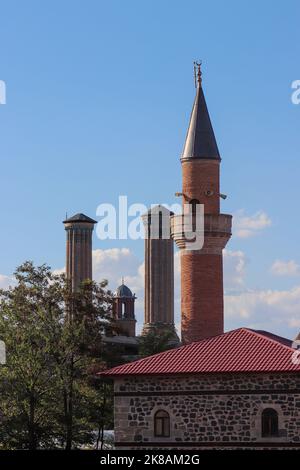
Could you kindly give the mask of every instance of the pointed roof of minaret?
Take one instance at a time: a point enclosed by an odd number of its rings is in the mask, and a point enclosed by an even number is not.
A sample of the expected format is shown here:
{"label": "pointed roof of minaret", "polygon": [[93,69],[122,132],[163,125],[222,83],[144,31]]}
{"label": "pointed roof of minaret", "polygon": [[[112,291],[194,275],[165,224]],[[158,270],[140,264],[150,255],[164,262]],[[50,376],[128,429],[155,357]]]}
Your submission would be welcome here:
{"label": "pointed roof of minaret", "polygon": [[88,223],[95,224],[98,222],[96,221],[82,213],[78,213],[73,216],[68,218],[67,216],[63,223],[70,223],[83,222]]}
{"label": "pointed roof of minaret", "polygon": [[210,119],[202,87],[202,82],[201,63],[194,62],[195,70],[196,95],[191,115],[183,152],[180,160],[185,160],[193,158],[198,159],[211,159],[220,160],[220,156],[214,133]]}

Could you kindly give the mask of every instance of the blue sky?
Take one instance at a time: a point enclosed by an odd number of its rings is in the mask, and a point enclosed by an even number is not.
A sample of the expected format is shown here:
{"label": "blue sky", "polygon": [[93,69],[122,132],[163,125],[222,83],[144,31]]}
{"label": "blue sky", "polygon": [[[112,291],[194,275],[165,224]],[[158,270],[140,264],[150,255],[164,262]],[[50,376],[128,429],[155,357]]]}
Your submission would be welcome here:
{"label": "blue sky", "polygon": [[[181,189],[181,170],[179,160],[194,95],[192,64],[194,59],[202,59],[204,89],[222,160],[222,192],[229,194],[221,210],[235,215],[238,226],[228,248],[225,269],[229,308],[226,322],[227,328],[246,324],[293,336],[300,328],[300,251],[298,247],[300,228],[298,216],[300,157],[299,125],[300,107],[291,103],[291,82],[300,78],[299,59],[299,2],[217,1],[71,1],[0,1],[1,22],[0,37],[1,50],[0,79],[6,82],[8,103],[0,106],[1,152],[0,195],[2,214],[0,273],[9,277],[16,266],[26,259],[60,268],[64,265],[65,237],[62,222],[66,212],[70,215],[80,211],[94,217],[99,203],[116,203],[119,195],[127,195],[129,203],[140,202],[147,204],[176,202],[174,192]],[[101,241],[94,237],[94,249],[105,251],[106,266],[115,266],[116,272],[97,264],[97,275],[110,278],[113,289],[122,275],[136,283],[142,299],[138,270],[143,257],[143,241]],[[124,265],[109,263],[109,254],[123,259]],[[244,236],[238,236],[240,226]]]}

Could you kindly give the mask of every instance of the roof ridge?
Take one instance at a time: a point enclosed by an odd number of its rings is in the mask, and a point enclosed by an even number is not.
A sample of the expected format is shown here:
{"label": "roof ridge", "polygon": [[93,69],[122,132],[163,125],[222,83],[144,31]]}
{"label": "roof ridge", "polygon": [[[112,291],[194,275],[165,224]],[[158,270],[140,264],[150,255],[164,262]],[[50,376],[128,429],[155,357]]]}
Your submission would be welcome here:
{"label": "roof ridge", "polygon": [[[290,346],[285,345],[285,344],[270,337],[261,333],[260,331],[249,328],[244,327],[242,329],[246,330],[254,335],[258,336],[271,342],[284,347],[288,349],[290,351],[295,351],[293,350],[295,349]],[[282,337],[280,338],[293,342],[287,338]],[[280,337],[279,336],[274,334],[276,336]],[[271,333],[272,334],[273,336],[273,333]]]}

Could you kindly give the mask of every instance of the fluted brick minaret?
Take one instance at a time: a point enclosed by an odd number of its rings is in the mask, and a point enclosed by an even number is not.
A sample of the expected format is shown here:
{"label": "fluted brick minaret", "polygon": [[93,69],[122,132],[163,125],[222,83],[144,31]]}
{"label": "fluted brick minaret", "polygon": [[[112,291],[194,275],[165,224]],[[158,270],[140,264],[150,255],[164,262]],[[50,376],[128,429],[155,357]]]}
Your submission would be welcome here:
{"label": "fluted brick minaret", "polygon": [[71,281],[72,292],[75,292],[78,288],[81,282],[85,280],[92,280],[92,234],[96,221],[82,214],[77,214],[63,221],[67,235],[66,244],[66,273],[67,279]]}
{"label": "fluted brick minaret", "polygon": [[173,333],[173,338],[175,342],[179,341],[175,330],[174,321],[174,245],[170,235],[170,218],[171,212],[164,207],[159,205],[151,209],[142,217],[145,228],[145,294],[144,317],[144,322],[142,334],[146,334],[150,330],[154,328],[156,332],[163,331],[169,331]]}
{"label": "fluted brick minaret", "polygon": [[182,225],[178,216],[174,216],[172,222],[172,235],[181,251],[181,320],[182,338],[183,344],[199,340],[223,333],[224,329],[223,312],[223,268],[222,251],[231,236],[231,215],[220,214],[220,187],[219,176],[221,160],[203,93],[200,67],[197,63],[196,76],[197,90],[181,161],[182,167],[182,199],[183,205],[190,204],[191,212],[195,214],[194,210],[198,204],[204,205],[204,246],[198,250],[188,249]]}

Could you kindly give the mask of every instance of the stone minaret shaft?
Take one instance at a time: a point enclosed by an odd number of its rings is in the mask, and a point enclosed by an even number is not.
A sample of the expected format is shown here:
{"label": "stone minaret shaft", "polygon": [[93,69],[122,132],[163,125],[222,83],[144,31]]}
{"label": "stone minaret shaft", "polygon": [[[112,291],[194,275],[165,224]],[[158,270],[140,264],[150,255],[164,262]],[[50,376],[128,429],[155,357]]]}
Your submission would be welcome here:
{"label": "stone minaret shaft", "polygon": [[174,321],[174,250],[173,241],[170,236],[170,211],[162,206],[156,206],[143,216],[143,220],[145,228],[145,314],[144,319],[143,334],[147,333],[151,328],[162,331],[167,330],[172,331],[177,342],[178,339],[175,332]]}
{"label": "stone minaret shaft", "polygon": [[222,251],[231,236],[231,215],[220,214],[220,191],[219,184],[220,157],[204,96],[202,87],[200,66],[198,66],[197,81],[197,90],[183,153],[181,157],[182,171],[182,199],[183,205],[191,204],[191,214],[198,203],[204,205],[204,244],[201,250],[192,250],[187,248],[183,227],[174,223],[177,216],[173,216],[172,229],[172,235],[181,251],[181,320],[182,342],[187,343],[200,340],[223,333],[224,329],[223,312],[223,268]]}
{"label": "stone minaret shaft", "polygon": [[66,242],[66,274],[67,278],[71,283],[71,287],[73,292],[77,291],[82,281],[87,280],[92,280],[92,232],[96,221],[82,214],[76,214],[76,215],[65,220],[64,222],[67,237]]}

